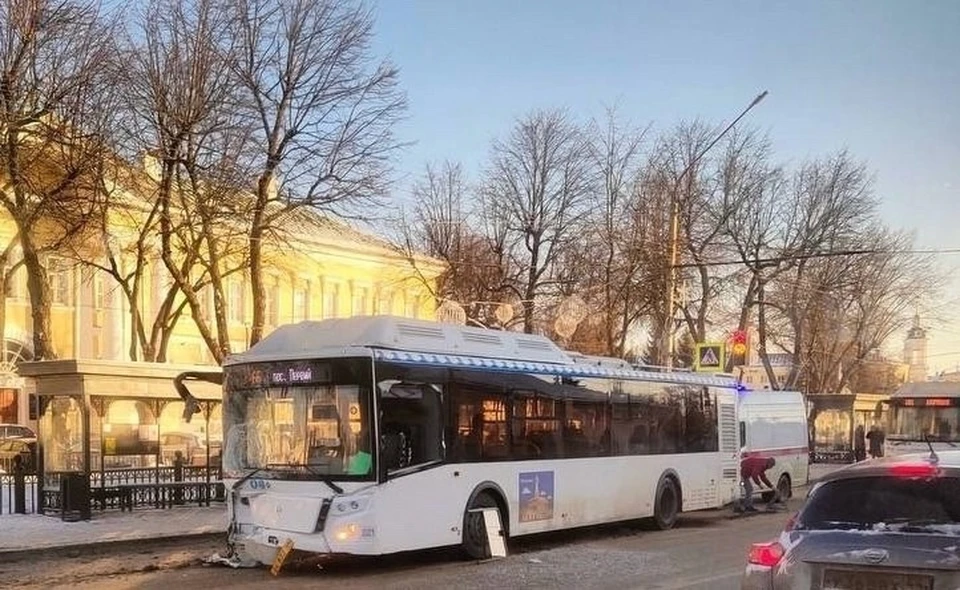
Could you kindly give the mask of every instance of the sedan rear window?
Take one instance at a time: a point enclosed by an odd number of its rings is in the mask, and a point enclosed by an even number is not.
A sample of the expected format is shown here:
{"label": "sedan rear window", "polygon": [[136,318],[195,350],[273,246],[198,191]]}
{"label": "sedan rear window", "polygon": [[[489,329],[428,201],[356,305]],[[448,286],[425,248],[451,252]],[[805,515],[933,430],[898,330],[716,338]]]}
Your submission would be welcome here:
{"label": "sedan rear window", "polygon": [[898,530],[904,532],[946,532],[955,534],[960,531],[960,479],[952,477],[914,478],[882,477],[866,477],[827,482],[813,493],[798,518],[797,528],[810,530],[849,529]]}

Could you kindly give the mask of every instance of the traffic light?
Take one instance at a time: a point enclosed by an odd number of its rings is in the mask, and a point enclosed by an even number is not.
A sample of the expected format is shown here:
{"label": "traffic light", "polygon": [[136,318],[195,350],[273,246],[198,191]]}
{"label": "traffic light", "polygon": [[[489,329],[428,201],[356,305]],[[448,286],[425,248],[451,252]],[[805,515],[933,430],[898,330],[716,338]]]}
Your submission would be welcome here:
{"label": "traffic light", "polygon": [[735,330],[732,336],[732,352],[737,355],[744,355],[747,351],[747,334],[745,330]]}

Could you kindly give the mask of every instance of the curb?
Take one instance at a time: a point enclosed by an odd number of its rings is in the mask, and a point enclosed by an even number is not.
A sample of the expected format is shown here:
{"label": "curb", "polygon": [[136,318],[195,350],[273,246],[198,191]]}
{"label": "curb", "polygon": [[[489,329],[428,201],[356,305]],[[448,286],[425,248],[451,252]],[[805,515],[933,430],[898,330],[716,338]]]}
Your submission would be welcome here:
{"label": "curb", "polygon": [[212,541],[220,539],[226,544],[226,531],[207,531],[200,532],[163,534],[146,537],[98,541],[31,548],[0,550],[0,564],[21,561],[27,559],[46,559],[64,556],[69,557],[76,557],[82,554],[89,556],[101,553],[110,553],[122,548],[147,544],[151,547],[159,547],[175,546],[187,541]]}

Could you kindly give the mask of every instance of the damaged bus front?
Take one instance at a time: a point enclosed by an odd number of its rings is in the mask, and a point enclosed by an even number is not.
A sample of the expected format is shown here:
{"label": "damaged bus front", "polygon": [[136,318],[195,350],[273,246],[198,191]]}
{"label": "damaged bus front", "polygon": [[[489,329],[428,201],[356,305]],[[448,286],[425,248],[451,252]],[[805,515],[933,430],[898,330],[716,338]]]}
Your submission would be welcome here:
{"label": "damaged bus front", "polygon": [[378,552],[369,532],[373,530],[367,510],[376,481],[376,455],[373,451],[374,432],[371,356],[317,360],[226,363],[223,372],[223,427],[225,436],[222,465],[224,485],[228,491],[230,561],[237,565],[271,564],[284,544],[306,552],[325,554],[338,553],[369,554]]}

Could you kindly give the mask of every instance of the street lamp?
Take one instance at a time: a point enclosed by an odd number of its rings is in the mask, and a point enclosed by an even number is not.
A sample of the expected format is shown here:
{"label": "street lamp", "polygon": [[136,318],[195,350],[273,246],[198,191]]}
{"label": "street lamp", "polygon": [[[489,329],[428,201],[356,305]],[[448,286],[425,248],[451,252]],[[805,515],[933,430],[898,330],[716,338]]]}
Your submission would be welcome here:
{"label": "street lamp", "polygon": [[675,352],[675,329],[674,325],[676,269],[678,253],[679,227],[679,200],[677,194],[682,180],[694,167],[703,156],[742,119],[745,115],[765,98],[769,92],[763,91],[725,128],[697,155],[692,159],[676,179],[671,194],[671,225],[670,248],[670,262],[667,279],[668,293],[668,300],[665,318],[664,335],[666,342],[666,365],[669,370],[673,367],[673,359]]}

